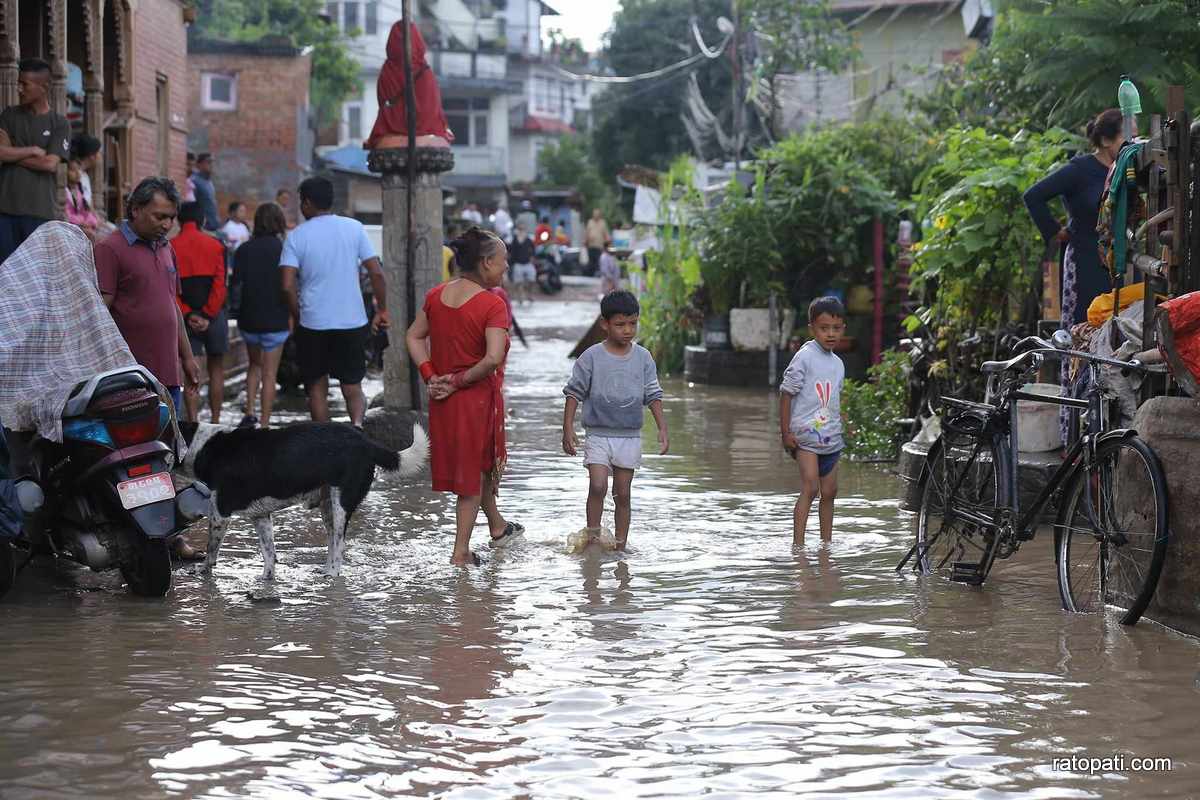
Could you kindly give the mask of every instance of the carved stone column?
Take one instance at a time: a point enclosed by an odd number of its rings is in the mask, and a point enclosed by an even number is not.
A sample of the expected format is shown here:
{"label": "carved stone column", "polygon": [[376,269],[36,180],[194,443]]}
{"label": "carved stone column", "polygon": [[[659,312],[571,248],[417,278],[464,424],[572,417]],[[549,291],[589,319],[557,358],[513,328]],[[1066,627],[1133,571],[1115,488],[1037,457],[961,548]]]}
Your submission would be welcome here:
{"label": "carved stone column", "polygon": [[[373,172],[382,173],[383,237],[382,263],[387,283],[387,304],[391,318],[390,345],[384,352],[384,382],[383,409],[373,409],[368,418],[367,427],[372,436],[392,446],[405,446],[403,442],[391,444],[398,433],[406,441],[411,430],[407,424],[412,412],[420,412],[427,403],[423,386],[419,386],[421,401],[414,408],[412,375],[404,335],[412,321],[408,313],[409,284],[408,243],[408,154],[404,149],[375,150],[368,155],[368,165]],[[452,170],[454,161],[452,151],[442,148],[416,148],[416,179],[413,187],[415,258],[411,266],[414,307],[419,310],[425,294],[441,281],[442,268],[443,212],[441,174]]]}
{"label": "carved stone column", "polygon": [[18,104],[17,84],[17,66],[20,58],[19,45],[18,0],[0,0],[0,109]]}
{"label": "carved stone column", "polygon": [[[89,0],[85,14],[86,26],[85,30],[87,63],[84,69],[84,88],[85,94],[84,131],[104,143],[104,129],[103,38],[103,0]],[[106,154],[102,149],[100,157],[89,175],[93,191],[93,208],[102,217],[106,216],[107,189]]]}
{"label": "carved stone column", "polygon": [[67,112],[67,98],[66,94],[67,72],[66,54],[67,50],[67,29],[66,0],[50,0],[46,18],[49,49],[47,60],[51,66],[51,82],[50,99],[52,111],[65,117]]}

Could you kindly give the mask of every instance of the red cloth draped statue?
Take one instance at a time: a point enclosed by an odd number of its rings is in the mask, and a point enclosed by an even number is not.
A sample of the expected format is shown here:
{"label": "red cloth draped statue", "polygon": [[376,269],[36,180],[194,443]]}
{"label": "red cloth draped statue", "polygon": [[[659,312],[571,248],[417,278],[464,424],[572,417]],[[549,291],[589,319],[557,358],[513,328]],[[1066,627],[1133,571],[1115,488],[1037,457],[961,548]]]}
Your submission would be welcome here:
{"label": "red cloth draped statue", "polygon": [[[403,21],[398,21],[391,28],[387,45],[387,58],[382,68],[377,86],[379,113],[369,138],[363,143],[366,149],[395,148],[407,146],[408,125],[405,111],[404,36]],[[436,78],[426,61],[426,46],[416,24],[410,24],[412,53],[410,59],[414,85],[417,145],[425,147],[448,147],[453,138],[444,114],[439,87]]]}

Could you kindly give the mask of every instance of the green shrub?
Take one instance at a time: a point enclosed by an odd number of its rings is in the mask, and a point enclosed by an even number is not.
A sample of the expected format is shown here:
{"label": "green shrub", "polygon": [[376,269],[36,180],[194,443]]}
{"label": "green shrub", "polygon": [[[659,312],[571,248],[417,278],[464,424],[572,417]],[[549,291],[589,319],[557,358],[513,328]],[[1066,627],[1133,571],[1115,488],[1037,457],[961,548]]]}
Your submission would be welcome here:
{"label": "green shrub", "polygon": [[880,363],[869,368],[867,381],[845,380],[841,397],[841,407],[845,430],[846,454],[854,459],[895,459],[898,440],[897,420],[905,416],[909,357],[907,353],[893,350],[883,353]]}

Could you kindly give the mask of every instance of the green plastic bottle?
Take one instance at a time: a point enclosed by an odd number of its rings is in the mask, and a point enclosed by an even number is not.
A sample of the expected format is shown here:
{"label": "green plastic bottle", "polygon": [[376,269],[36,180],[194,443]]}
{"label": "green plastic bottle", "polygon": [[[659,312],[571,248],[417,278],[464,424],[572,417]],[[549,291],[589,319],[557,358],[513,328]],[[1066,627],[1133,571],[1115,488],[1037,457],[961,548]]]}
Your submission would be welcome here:
{"label": "green plastic bottle", "polygon": [[1141,113],[1140,95],[1136,87],[1127,75],[1122,75],[1118,91],[1118,104],[1123,115],[1127,117]]}

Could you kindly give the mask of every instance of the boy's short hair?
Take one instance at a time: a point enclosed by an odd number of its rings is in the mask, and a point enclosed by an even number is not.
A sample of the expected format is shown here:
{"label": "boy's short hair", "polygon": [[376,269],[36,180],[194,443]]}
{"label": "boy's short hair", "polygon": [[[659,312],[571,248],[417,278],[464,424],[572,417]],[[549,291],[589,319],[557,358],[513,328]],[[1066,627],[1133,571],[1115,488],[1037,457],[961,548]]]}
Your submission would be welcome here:
{"label": "boy's short hair", "polygon": [[190,222],[202,227],[204,220],[204,212],[199,202],[192,201],[183,203],[179,208],[178,215],[178,221],[180,225]]}
{"label": "boy's short hair", "polygon": [[814,299],[810,304],[808,310],[808,320],[811,325],[821,314],[827,314],[833,317],[838,318],[845,319],[847,315],[845,308],[841,301],[837,297],[831,296],[825,296]]}
{"label": "boy's short hair", "polygon": [[616,290],[606,295],[601,302],[601,315],[605,320],[609,320],[616,315],[621,314],[631,316],[640,316],[640,306],[638,300],[631,292],[624,290]]}
{"label": "boy's short hair", "polygon": [[334,188],[332,184],[327,178],[320,176],[313,176],[302,182],[299,187],[299,194],[302,202],[307,199],[317,211],[327,211],[333,208],[334,202]]}

